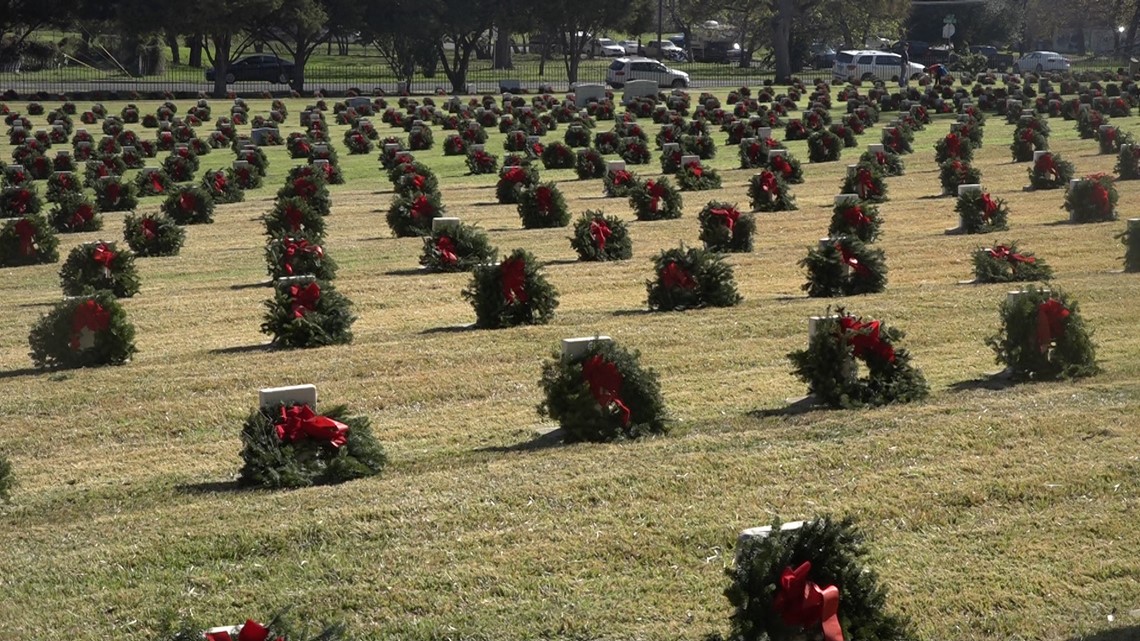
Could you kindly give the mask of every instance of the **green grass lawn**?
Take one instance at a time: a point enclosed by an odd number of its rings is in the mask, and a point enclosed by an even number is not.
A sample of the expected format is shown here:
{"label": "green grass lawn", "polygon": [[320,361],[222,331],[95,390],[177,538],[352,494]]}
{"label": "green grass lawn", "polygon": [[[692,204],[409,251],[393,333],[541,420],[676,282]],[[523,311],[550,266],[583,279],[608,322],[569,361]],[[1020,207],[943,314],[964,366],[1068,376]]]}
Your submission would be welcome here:
{"label": "green grass lawn", "polygon": [[[1140,479],[1140,347],[1136,274],[1119,274],[1123,223],[1068,226],[1061,191],[1025,192],[1027,165],[1009,161],[1013,128],[991,115],[975,160],[987,188],[1011,206],[1011,231],[990,236],[946,236],[957,220],[952,199],[942,197],[932,150],[951,120],[940,118],[918,135],[904,176],[888,180],[891,200],[882,206],[889,284],[885,293],[830,301],[805,298],[799,261],[823,234],[852,150],[838,163],[808,164],[805,142],[787,143],[804,165],[807,183],[794,187],[798,211],[758,215],[756,250],[729,256],[744,301],[738,307],[669,313],[645,312],[652,255],[681,243],[699,245],[696,214],[708,199],[747,204],[748,171],[716,132],[722,190],[684,194],[684,216],[676,221],[635,222],[628,202],[602,198],[600,180],[578,181],[571,170],[540,172],[563,190],[574,214],[598,208],[629,221],[635,257],[613,264],[575,263],[567,229],[522,230],[514,207],[494,204],[494,176],[468,176],[460,158],[443,158],[438,127],[435,151],[416,154],[438,172],[448,213],[485,228],[502,253],[524,246],[542,260],[561,301],[551,324],[492,331],[462,329],[475,315],[459,294],[470,276],[416,272],[421,240],[392,238],[383,217],[392,193],[373,155],[349,156],[341,143],[344,127],[331,127],[348,185],[334,187],[326,248],[341,266],[336,288],[354,301],[358,317],[351,346],[270,352],[259,326],[266,297],[262,215],[292,165],[283,147],[269,148],[269,177],[244,203],[218,206],[215,224],[191,227],[179,257],[138,259],[143,291],[122,303],[137,329],[138,355],[126,366],[44,373],[29,370],[29,328],[60,296],[57,264],[2,270],[4,323],[0,323],[0,449],[13,464],[20,485],[0,513],[0,638],[147,639],[166,614],[222,626],[287,608],[307,620],[340,620],[360,639],[699,639],[729,630],[725,571],[742,528],[830,513],[855,516],[873,540],[871,564],[891,590],[890,611],[909,615],[921,640],[1074,640],[1103,631],[1098,641],[1136,639],[1140,631],[1140,534],[1135,527]],[[262,387],[316,383],[323,401],[367,414],[391,458],[383,476],[337,486],[278,492],[236,490],[241,425]],[[992,387],[982,381],[997,367],[984,339],[998,330],[998,307],[1010,286],[957,284],[972,277],[971,250],[1010,239],[1047,260],[1094,332],[1103,374],[1082,381]],[[657,371],[674,424],[670,435],[637,443],[541,446],[539,369],[564,337],[609,334]],[[860,411],[781,412],[789,399],[806,393],[785,356],[806,343],[807,318],[832,306],[882,319],[908,332],[904,343],[932,385],[932,396],[922,403]],[[1084,173],[1112,172],[1115,160],[1056,118],[1050,145]],[[101,232],[61,236],[61,256],[82,242],[121,238],[122,213],[110,213]],[[1136,215],[1140,183],[1119,182],[1121,217]],[[232,154],[219,150],[201,159],[203,169],[230,165]],[[303,101],[290,101],[285,132],[297,129]],[[1126,130],[1140,131],[1136,116],[1114,121]],[[500,154],[503,136],[495,132],[486,149]],[[253,115],[268,112],[268,101],[250,101]],[[861,137],[861,146],[880,140],[877,127]],[[637,173],[657,175],[657,161]]]}

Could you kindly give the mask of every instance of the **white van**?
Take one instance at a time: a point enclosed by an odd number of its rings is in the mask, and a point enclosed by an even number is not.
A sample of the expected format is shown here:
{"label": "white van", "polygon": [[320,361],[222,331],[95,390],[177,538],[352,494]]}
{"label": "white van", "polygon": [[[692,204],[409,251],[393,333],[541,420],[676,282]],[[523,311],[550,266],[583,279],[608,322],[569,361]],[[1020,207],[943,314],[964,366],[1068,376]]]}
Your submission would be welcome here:
{"label": "white van", "polygon": [[[897,54],[874,50],[850,50],[837,52],[833,66],[833,77],[836,81],[843,82],[858,80],[864,81],[879,80],[886,82],[898,80],[901,64],[901,56]],[[914,79],[924,72],[924,66],[909,61],[907,79]]]}

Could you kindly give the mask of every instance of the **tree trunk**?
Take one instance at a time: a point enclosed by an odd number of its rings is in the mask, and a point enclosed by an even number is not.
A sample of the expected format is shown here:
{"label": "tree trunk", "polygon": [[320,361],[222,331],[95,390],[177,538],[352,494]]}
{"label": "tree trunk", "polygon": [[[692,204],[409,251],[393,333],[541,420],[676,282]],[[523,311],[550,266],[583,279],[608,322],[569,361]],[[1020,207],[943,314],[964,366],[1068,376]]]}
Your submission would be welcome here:
{"label": "tree trunk", "polygon": [[226,75],[228,72],[231,43],[231,35],[227,34],[220,36],[210,37],[214,44],[214,67],[215,73],[214,86],[212,96],[215,98],[224,98],[227,93]]}
{"label": "tree trunk", "polygon": [[338,35],[336,39],[338,47],[338,55],[343,56],[349,56],[349,46],[348,37],[343,35]]}
{"label": "tree trunk", "polygon": [[299,93],[303,92],[305,80],[305,67],[312,47],[319,46],[314,44],[309,43],[304,40],[300,40],[297,44],[293,58],[293,77],[291,80],[291,88],[295,91]]}
{"label": "tree trunk", "polygon": [[1138,3],[1129,23],[1124,44],[1126,56],[1134,56],[1136,55],[1132,48],[1135,44],[1137,32],[1140,27],[1140,3]]}
{"label": "tree trunk", "polygon": [[176,65],[181,64],[180,53],[180,48],[177,35],[168,31],[165,34],[165,42],[171,51],[171,62]]}
{"label": "tree trunk", "polygon": [[776,13],[772,19],[772,40],[775,63],[775,83],[780,84],[789,83],[791,75],[790,49],[789,45],[792,19],[794,10],[794,0],[778,0]]}
{"label": "tree trunk", "polygon": [[188,63],[190,67],[197,68],[202,68],[202,62],[203,44],[201,35],[195,34],[187,38],[187,43],[190,50]]}
{"label": "tree trunk", "polygon": [[500,27],[497,36],[495,44],[493,68],[497,70],[504,70],[513,69],[513,59],[511,45],[511,36],[510,32]]}

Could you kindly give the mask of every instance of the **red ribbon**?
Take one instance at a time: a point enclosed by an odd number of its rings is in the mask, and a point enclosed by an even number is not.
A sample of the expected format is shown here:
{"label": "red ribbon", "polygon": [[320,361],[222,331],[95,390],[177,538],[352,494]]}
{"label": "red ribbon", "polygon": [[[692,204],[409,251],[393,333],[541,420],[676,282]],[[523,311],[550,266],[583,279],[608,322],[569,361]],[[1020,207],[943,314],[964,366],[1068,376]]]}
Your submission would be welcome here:
{"label": "red ribbon", "polygon": [[1012,252],[1009,247],[1002,245],[998,245],[988,250],[989,255],[993,258],[1010,262],[1023,262],[1029,264],[1035,264],[1035,257],[1027,256]]}
{"label": "red ribbon", "polygon": [[670,261],[665,266],[661,273],[662,284],[667,288],[692,289],[696,287],[696,282],[688,272],[674,261]]}
{"label": "red ribbon", "polygon": [[94,299],[88,299],[76,307],[73,315],[71,333],[69,345],[73,349],[79,349],[81,345],[81,336],[85,329],[95,333],[106,330],[110,326],[111,314]]}
{"label": "red ribbon", "polygon": [[870,171],[864,167],[857,170],[857,190],[861,199],[866,200],[869,196],[873,196],[879,193],[874,183],[873,177]]}
{"label": "red ribbon", "polygon": [[994,213],[998,211],[999,206],[992,198],[988,192],[982,194],[981,201],[982,199],[983,209],[982,213],[983,217],[986,221],[990,220]]}
{"label": "red ribbon", "polygon": [[646,187],[651,197],[650,210],[657,213],[659,207],[660,201],[668,193],[663,186],[651,180],[646,182]]}
{"label": "red ribbon", "polygon": [[296,285],[291,286],[289,292],[292,299],[291,310],[295,319],[303,317],[306,312],[314,310],[320,298],[321,290],[316,282],[311,282],[303,287]]}
{"label": "red ribbon", "polygon": [[214,176],[213,184],[214,188],[218,193],[222,193],[225,191],[227,184],[227,180],[224,173],[218,171]]}
{"label": "red ribbon", "polygon": [[120,200],[121,190],[119,183],[115,182],[110,182],[106,188],[106,194],[111,204],[116,204]]}
{"label": "red ribbon", "polygon": [[[276,430],[278,438],[286,443],[307,439],[326,441],[335,448],[339,448],[346,444],[347,440],[348,426],[325,416],[318,415],[306,404],[282,407],[280,418],[276,424]],[[239,635],[239,641],[244,641],[243,637]],[[264,635],[256,638],[265,639]],[[246,632],[244,626],[242,632]]]}
{"label": "red ribbon", "polygon": [[108,247],[105,243],[97,243],[91,257],[94,262],[102,266],[105,271],[109,272],[116,256],[115,252]]}
{"label": "red ribbon", "polygon": [[528,301],[528,296],[525,290],[526,275],[524,262],[516,258],[506,260],[500,266],[502,294],[509,303],[522,303]]}
{"label": "red ribbon", "polygon": [[590,222],[589,233],[591,237],[595,242],[600,252],[604,251],[607,239],[612,235],[612,231],[604,219],[597,218]]}
{"label": "red ribbon", "polygon": [[734,231],[734,227],[741,213],[733,208],[714,208],[709,210],[710,215],[718,219],[727,227],[730,232]]}
{"label": "red ribbon", "polygon": [[295,193],[299,196],[306,199],[311,197],[316,194],[317,188],[316,183],[304,177],[293,180],[293,188]]}
{"label": "red ribbon", "polygon": [[194,211],[197,206],[197,201],[193,194],[189,192],[183,192],[179,197],[179,208],[188,213]]}
{"label": "red ribbon", "polygon": [[15,231],[19,239],[20,249],[21,256],[30,256],[34,251],[36,228],[27,218],[20,218],[15,225]]}
{"label": "red ribbon", "polygon": [[94,212],[92,207],[86,203],[82,203],[78,205],[69,222],[70,227],[75,228],[79,228],[85,226],[93,218]]}
{"label": "red ribbon", "polygon": [[505,172],[503,176],[503,179],[509,182],[516,183],[522,183],[526,178],[526,172],[521,166],[513,166]]}
{"label": "red ribbon", "polygon": [[582,368],[583,378],[596,402],[604,409],[609,409],[612,404],[621,416],[622,426],[628,426],[631,418],[631,412],[619,396],[623,379],[615,364],[604,360],[601,355],[595,354],[583,363]]}
{"label": "red ribbon", "polygon": [[26,189],[20,189],[16,194],[12,201],[11,205],[16,212],[21,215],[25,213],[32,196],[31,191]]}
{"label": "red ribbon", "polygon": [[1058,299],[1051,298],[1038,305],[1036,339],[1039,350],[1043,353],[1047,352],[1052,342],[1057,339],[1061,338],[1064,334],[1066,320],[1071,313]]}
{"label": "red ribbon", "polygon": [[864,323],[855,317],[843,316],[840,320],[840,326],[853,350],[855,357],[865,357],[869,354],[873,354],[883,360],[893,363],[895,359],[895,354],[893,348],[881,339],[881,323],[877,320]]}
{"label": "red ribbon", "polygon": [[691,163],[685,167],[693,176],[699,178],[703,175],[703,170],[699,163]]}
{"label": "red ribbon", "polygon": [[436,242],[436,248],[440,256],[442,262],[449,265],[453,265],[457,263],[456,246],[454,242],[450,237],[443,235]]}
{"label": "red ribbon", "polygon": [[294,274],[293,263],[294,259],[298,253],[311,254],[315,256],[318,260],[323,257],[323,248],[319,245],[309,243],[305,238],[298,241],[292,238],[285,238],[282,243],[284,250],[282,257],[282,263],[285,270],[288,275]]}
{"label": "red ribbon", "polygon": [[153,191],[157,194],[164,192],[164,188],[158,172],[150,172],[151,182]]}
{"label": "red ribbon", "polygon": [[949,156],[957,158],[960,154],[960,141],[958,135],[954,133],[950,133],[945,137],[946,148]]}
{"label": "red ribbon", "polygon": [[423,187],[427,179],[422,175],[416,173],[412,178],[411,182],[413,186],[416,190],[422,190]]}
{"label": "red ribbon", "polygon": [[848,206],[840,212],[846,222],[853,227],[862,227],[871,224],[871,219],[865,215],[860,206]]}
{"label": "red ribbon", "polygon": [[1105,140],[1111,145],[1114,141],[1116,133],[1116,128],[1112,127],[1105,131]]}
{"label": "red ribbon", "polygon": [[1030,127],[1026,127],[1028,128],[1023,129],[1020,137],[1022,142],[1029,143],[1033,142],[1035,131]]}
{"label": "red ribbon", "polygon": [[1092,200],[1097,209],[1102,215],[1108,215],[1111,211],[1111,203],[1108,190],[1099,182],[1094,182],[1092,189]]}
{"label": "red ribbon", "polygon": [[434,209],[431,203],[426,196],[421,194],[414,200],[410,210],[410,214],[414,220],[419,220],[421,217],[426,216],[430,217],[434,211]]}
{"label": "red ribbon", "polygon": [[1035,171],[1040,174],[1051,175],[1055,179],[1060,178],[1051,153],[1046,153],[1039,157],[1039,158],[1035,164]]}
{"label": "red ribbon", "polygon": [[887,155],[883,152],[875,152],[875,158],[879,165],[884,166],[888,164],[888,159]]}
{"label": "red ribbon", "polygon": [[156,238],[158,231],[158,224],[154,219],[148,218],[144,218],[141,223],[141,227],[145,240],[150,241],[154,240]]}
{"label": "red ribbon", "polygon": [[303,213],[299,208],[292,205],[288,205],[285,210],[284,213],[286,221],[289,226],[291,231],[299,231],[302,226]]}
{"label": "red ribbon", "polygon": [[859,262],[858,258],[849,252],[846,247],[844,247],[842,243],[836,243],[835,248],[839,251],[842,262],[855,270],[859,275],[866,275],[870,273],[869,269]]}
{"label": "red ribbon", "polygon": [[816,625],[822,625],[824,641],[843,641],[843,634],[838,617],[839,589],[835,586],[821,587],[807,578],[811,568],[811,561],[806,561],[796,568],[785,567],[780,579],[780,588],[773,603],[773,607],[787,625],[813,629]]}
{"label": "red ribbon", "polygon": [[791,164],[782,156],[774,156],[770,162],[771,167],[777,171],[781,172],[784,176],[786,178],[790,177],[793,171]]}
{"label": "red ribbon", "polygon": [[613,174],[613,185],[618,186],[628,183],[632,178],[632,174],[625,170],[616,170]]}
{"label": "red ribbon", "polygon": [[545,186],[540,186],[536,189],[535,194],[539,209],[542,213],[546,214],[550,213],[553,203],[553,195],[551,189]]}

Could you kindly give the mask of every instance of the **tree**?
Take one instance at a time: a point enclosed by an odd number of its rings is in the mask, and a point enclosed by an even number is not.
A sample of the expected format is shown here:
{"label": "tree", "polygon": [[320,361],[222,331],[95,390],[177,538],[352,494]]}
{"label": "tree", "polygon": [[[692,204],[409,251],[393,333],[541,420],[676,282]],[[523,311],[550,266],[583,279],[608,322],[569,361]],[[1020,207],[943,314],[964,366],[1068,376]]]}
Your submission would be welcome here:
{"label": "tree", "polygon": [[773,14],[770,23],[772,34],[772,44],[775,63],[775,82],[780,83],[785,83],[791,80],[792,68],[791,44],[793,24],[799,17],[810,12],[821,0],[771,0]]}
{"label": "tree", "polygon": [[293,61],[293,76],[290,84],[295,91],[303,92],[305,80],[305,68],[313,52],[330,37],[331,33],[327,27],[329,16],[326,9],[324,0],[282,0],[281,5],[266,17],[264,21],[260,21],[256,34],[258,38],[267,42],[272,49],[274,42],[286,51]]}
{"label": "tree", "polygon": [[625,3],[610,0],[578,0],[574,2],[541,2],[536,5],[536,19],[545,32],[561,38],[563,56],[569,82],[577,82],[579,63],[593,39],[598,37],[604,29],[621,29],[628,23],[631,16],[637,14],[636,5],[645,2]]}
{"label": "tree", "polygon": [[426,0],[418,5],[422,18],[428,22],[427,28],[433,37],[438,59],[455,93],[464,93],[466,89],[466,80],[472,54],[479,42],[489,31],[499,10],[499,0]]}
{"label": "tree", "polygon": [[62,24],[75,9],[74,3],[66,0],[1,0],[0,5],[0,38],[3,42],[3,46],[0,50],[0,57],[15,56],[28,37],[37,30],[48,26]]}
{"label": "tree", "polygon": [[362,39],[374,47],[400,82],[412,83],[417,65],[429,65],[433,70],[437,52],[434,41],[440,35],[431,33],[422,18],[422,13],[416,0],[372,0],[364,9],[359,25]]}
{"label": "tree", "polygon": [[212,93],[213,97],[225,97],[227,89],[226,79],[230,67],[255,40],[257,31],[251,28],[273,12],[281,5],[282,0],[199,0],[194,11],[181,13],[179,22],[183,33],[203,35],[203,48],[215,74],[214,85]]}

